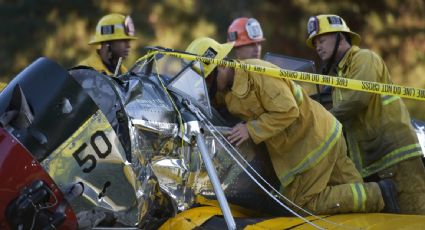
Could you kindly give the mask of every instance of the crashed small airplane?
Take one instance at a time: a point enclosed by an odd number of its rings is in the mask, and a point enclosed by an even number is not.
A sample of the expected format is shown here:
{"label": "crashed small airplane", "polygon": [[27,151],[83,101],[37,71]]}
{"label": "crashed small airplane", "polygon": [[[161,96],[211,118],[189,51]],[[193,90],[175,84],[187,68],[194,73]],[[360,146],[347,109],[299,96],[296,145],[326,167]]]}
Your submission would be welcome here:
{"label": "crashed small airplane", "polygon": [[[278,192],[279,181],[274,174],[265,147],[249,141],[236,148],[227,141],[225,136],[237,119],[223,116],[211,104],[200,61],[182,59],[175,55],[167,55],[168,49],[155,48],[133,66],[129,72],[115,78],[103,75],[90,68],[78,67],[67,70],[47,58],[40,58],[27,67],[9,83],[0,95],[0,173],[2,181],[0,185],[0,229],[219,229],[340,229],[419,229],[425,226],[425,216],[376,213],[348,214],[318,216],[300,208],[292,209],[287,206],[292,203]],[[287,68],[303,71],[294,67],[294,61]]]}

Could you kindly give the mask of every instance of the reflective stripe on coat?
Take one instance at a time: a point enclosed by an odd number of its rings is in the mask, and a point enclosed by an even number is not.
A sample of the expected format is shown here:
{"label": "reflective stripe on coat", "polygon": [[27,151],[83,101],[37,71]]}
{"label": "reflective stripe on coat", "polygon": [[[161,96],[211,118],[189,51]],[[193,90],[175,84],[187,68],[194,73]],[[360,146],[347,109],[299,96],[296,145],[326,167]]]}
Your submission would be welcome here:
{"label": "reflective stripe on coat", "polygon": [[[406,159],[422,155],[422,152],[413,128],[412,128],[408,111],[403,101],[397,96],[382,95],[338,88],[334,88],[332,93],[333,99],[333,107],[330,111],[344,124],[349,150],[350,156],[363,177],[369,176]],[[392,84],[387,67],[382,59],[372,51],[353,46],[347,52],[338,65],[338,76],[351,79],[362,80]]]}
{"label": "reflective stripe on coat", "polygon": [[[249,134],[255,143],[265,142],[276,173],[282,185],[286,186],[292,182],[295,176],[313,167],[326,156],[341,136],[342,128],[341,124],[325,109],[321,105],[309,98],[305,91],[294,82],[287,79],[280,79],[264,76],[260,74],[237,69],[235,73],[234,82],[232,87],[225,97],[226,105],[229,111],[246,122]],[[249,59],[240,62],[269,67],[277,67],[272,64],[258,59]]]}

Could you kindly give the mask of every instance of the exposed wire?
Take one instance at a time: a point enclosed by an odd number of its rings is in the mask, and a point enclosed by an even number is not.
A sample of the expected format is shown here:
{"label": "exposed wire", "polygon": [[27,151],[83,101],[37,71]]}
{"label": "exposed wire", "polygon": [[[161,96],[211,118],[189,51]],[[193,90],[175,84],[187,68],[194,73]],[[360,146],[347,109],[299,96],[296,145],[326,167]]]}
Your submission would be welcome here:
{"label": "exposed wire", "polygon": [[[201,120],[206,121],[206,126],[210,131],[215,138],[226,151],[229,155],[238,165],[263,191],[280,205],[296,216],[312,226],[318,229],[325,229],[308,220],[300,215],[290,208],[283,203],[266,189],[242,164],[233,154],[232,151],[236,153],[239,158],[241,158],[244,163],[272,190],[280,197],[284,200],[300,210],[301,211],[320,220],[333,225],[348,229],[359,229],[349,226],[347,226],[327,220],[312,213],[302,208],[286,197],[277,190],[250,165],[232,144],[230,144],[224,136],[215,127],[204,114],[200,111],[200,115],[204,118]],[[174,108],[178,114],[179,122],[182,132],[182,137],[184,136],[184,128],[180,112],[174,102],[172,98],[159,75],[160,74],[156,74],[163,88],[167,95],[170,99],[172,103]],[[137,62],[141,61],[153,56],[155,63],[156,63],[156,59],[154,55],[160,52],[156,51],[153,51],[142,57],[137,60]],[[220,139],[224,139],[226,144],[231,147],[231,151],[226,146]],[[158,68],[156,64],[156,72],[158,73]],[[218,133],[220,137],[219,137],[214,133]],[[182,139],[182,147],[184,142],[183,143],[183,137]]]}
{"label": "exposed wire", "polygon": [[158,52],[159,51],[149,51],[148,53],[138,59],[136,62],[137,63],[143,60],[147,60],[146,59],[154,57]]}
{"label": "exposed wire", "polygon": [[179,124],[181,132],[181,147],[180,149],[181,153],[180,153],[183,157],[184,151],[184,143],[185,127],[184,127],[182,118],[181,114],[174,101],[174,100],[168,91],[161,78],[159,75],[158,66],[156,56],[153,56],[154,64],[155,62],[156,73],[157,73],[156,75],[164,91],[167,95],[172,104],[174,109],[176,112],[178,116]]}
{"label": "exposed wire", "polygon": [[29,229],[31,230],[34,228],[35,222],[37,216],[39,211],[44,209],[48,209],[53,207],[57,205],[59,201],[58,200],[55,193],[47,186],[44,186],[44,187],[51,195],[54,199],[54,203],[46,203],[46,205],[44,206],[40,205],[37,207],[31,200],[31,203],[35,209],[35,212],[33,216],[31,225]]}
{"label": "exposed wire", "polygon": [[[247,169],[243,167],[242,163],[232,154],[231,154],[229,149],[221,142],[220,138],[218,138],[214,133],[216,132],[211,132],[212,134],[221,145],[232,158],[241,168],[258,186],[274,200],[280,205],[299,218],[300,218],[307,223],[318,229],[325,229],[319,226],[318,226],[300,215],[284,204],[278,199],[274,196],[260,183],[253,176]],[[274,189],[267,181],[260,176],[260,177],[269,187]],[[209,129],[211,127],[207,126],[208,130]]]}
{"label": "exposed wire", "polygon": [[[289,203],[303,212],[320,220],[333,225],[348,229],[359,229],[354,227],[343,225],[339,223],[333,222],[318,216],[302,208],[286,197],[273,187],[265,178],[261,176],[239,152],[234,146],[227,141],[227,140],[221,133],[208,119],[201,111],[201,114],[206,122],[206,126],[210,131],[215,138],[226,151],[229,155],[241,168],[261,189],[274,200],[280,205],[296,216],[300,218],[307,223],[319,229],[323,229],[322,227],[318,226],[300,215],[290,208],[284,204],[272,194],[256,179],[254,177],[242,164],[237,158],[233,155],[231,150],[237,154],[237,155],[254,173],[256,175],[271,189],[278,195],[283,199]],[[220,139],[224,139],[226,144],[231,147],[230,151],[226,146]],[[218,133],[219,137],[215,134]]]}
{"label": "exposed wire", "polygon": [[123,58],[121,57],[119,57],[117,65],[115,69],[113,77],[117,77],[120,71],[120,70],[122,63]]}

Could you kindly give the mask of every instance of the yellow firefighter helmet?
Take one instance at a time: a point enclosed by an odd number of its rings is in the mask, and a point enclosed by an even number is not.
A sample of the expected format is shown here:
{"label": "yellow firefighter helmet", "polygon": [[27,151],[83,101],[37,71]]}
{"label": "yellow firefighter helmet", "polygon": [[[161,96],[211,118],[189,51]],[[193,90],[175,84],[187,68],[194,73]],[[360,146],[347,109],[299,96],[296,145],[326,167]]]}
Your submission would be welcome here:
{"label": "yellow firefighter helmet", "polygon": [[316,16],[310,17],[308,21],[307,28],[308,37],[306,41],[307,46],[314,49],[313,40],[316,36],[327,33],[338,32],[342,32],[348,34],[350,37],[353,45],[358,45],[361,39],[359,34],[352,32],[349,28],[345,22],[340,16],[336,15],[320,15]]}
{"label": "yellow firefighter helmet", "polygon": [[95,45],[103,42],[115,40],[133,40],[138,38],[134,36],[135,30],[133,22],[130,16],[125,16],[120,14],[112,13],[114,14],[109,14],[101,18],[98,23],[96,27],[96,31],[93,39],[88,43],[91,45]]}
{"label": "yellow firefighter helmet", "polygon": [[[201,56],[211,58],[219,59],[223,59],[230,52],[233,47],[233,43],[227,43],[221,44],[213,39],[206,37],[203,37],[196,39],[187,47],[186,52],[195,54]],[[203,63],[204,72],[204,76],[207,77],[214,69],[217,65],[213,63]]]}

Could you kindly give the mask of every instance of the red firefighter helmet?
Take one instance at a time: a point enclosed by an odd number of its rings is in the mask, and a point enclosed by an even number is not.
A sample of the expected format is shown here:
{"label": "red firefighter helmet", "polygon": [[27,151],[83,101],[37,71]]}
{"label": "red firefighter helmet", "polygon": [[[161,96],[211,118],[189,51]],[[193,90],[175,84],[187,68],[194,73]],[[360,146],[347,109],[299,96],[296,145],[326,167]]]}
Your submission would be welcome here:
{"label": "red firefighter helmet", "polygon": [[263,36],[263,32],[260,23],[256,19],[252,18],[241,17],[234,20],[228,29],[227,38],[228,42],[235,42],[234,47],[242,46],[254,43],[265,41],[265,39]]}

